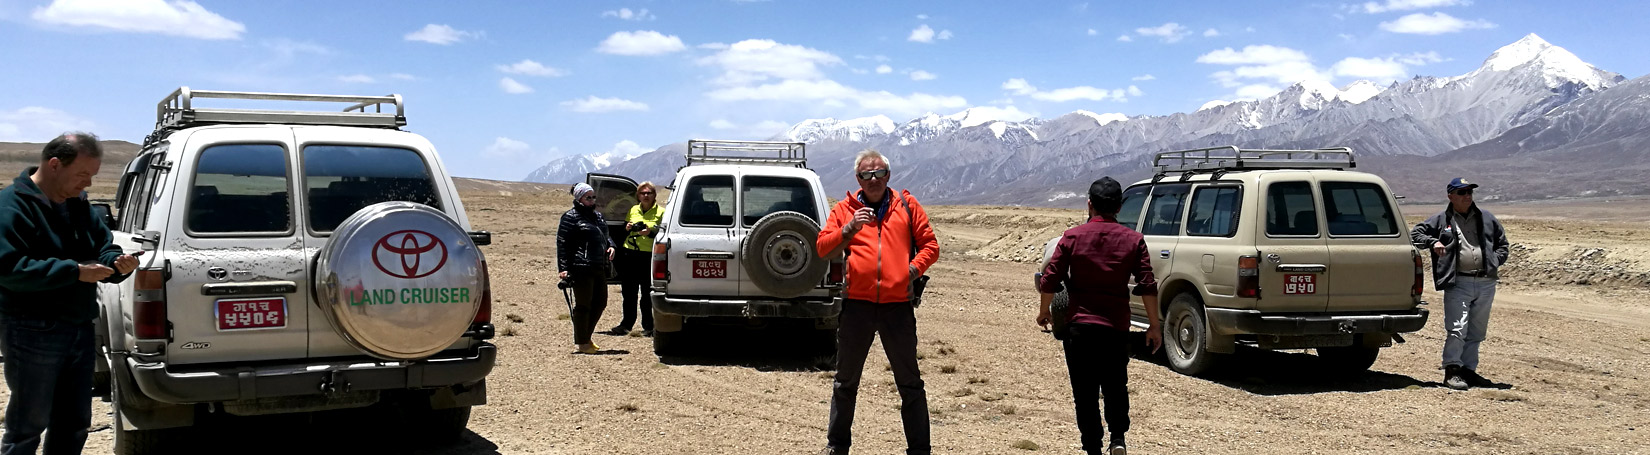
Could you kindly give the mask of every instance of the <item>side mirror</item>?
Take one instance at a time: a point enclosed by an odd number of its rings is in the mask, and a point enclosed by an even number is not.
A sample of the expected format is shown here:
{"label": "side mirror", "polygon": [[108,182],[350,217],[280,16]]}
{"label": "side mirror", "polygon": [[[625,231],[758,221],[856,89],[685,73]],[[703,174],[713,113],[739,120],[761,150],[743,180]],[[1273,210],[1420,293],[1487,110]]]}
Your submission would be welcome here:
{"label": "side mirror", "polygon": [[102,221],[110,230],[118,230],[119,226],[118,218],[113,213],[111,205],[107,203],[96,203],[91,205],[93,219]]}

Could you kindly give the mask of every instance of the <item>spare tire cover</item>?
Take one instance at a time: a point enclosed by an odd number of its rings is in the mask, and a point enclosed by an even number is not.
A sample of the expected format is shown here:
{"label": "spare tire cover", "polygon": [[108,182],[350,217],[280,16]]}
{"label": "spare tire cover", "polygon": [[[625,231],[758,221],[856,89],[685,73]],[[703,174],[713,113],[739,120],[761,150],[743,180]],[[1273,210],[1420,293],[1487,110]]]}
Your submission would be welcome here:
{"label": "spare tire cover", "polygon": [[369,355],[389,360],[414,360],[428,357],[454,344],[468,329],[480,307],[486,283],[482,268],[483,256],[465,231],[444,213],[425,205],[408,202],[383,202],[363,208],[341,223],[317,255],[314,271],[315,301],[336,332],[349,343]]}
{"label": "spare tire cover", "polygon": [[741,261],[746,277],[767,295],[778,298],[792,298],[800,296],[816,288],[828,271],[828,263],[816,253],[816,244],[819,228],[811,219],[798,212],[782,211],[766,215],[755,223],[745,239],[741,249]]}

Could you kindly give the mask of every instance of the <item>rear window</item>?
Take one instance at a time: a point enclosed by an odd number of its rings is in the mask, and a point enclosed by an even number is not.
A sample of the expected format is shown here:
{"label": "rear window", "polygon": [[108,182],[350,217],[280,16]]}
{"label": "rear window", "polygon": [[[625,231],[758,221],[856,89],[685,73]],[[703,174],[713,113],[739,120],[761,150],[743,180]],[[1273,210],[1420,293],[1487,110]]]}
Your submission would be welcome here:
{"label": "rear window", "polygon": [[791,177],[747,176],[742,179],[742,221],[745,226],[753,225],[764,216],[775,212],[786,211],[798,212],[819,224],[819,219],[812,187],[806,179]]}
{"label": "rear window", "polygon": [[1238,186],[1205,186],[1197,189],[1193,194],[1191,201],[1190,215],[1187,225],[1187,234],[1193,236],[1210,236],[1229,237],[1235,235],[1239,218],[1239,205],[1241,190]]}
{"label": "rear window", "polygon": [[678,218],[679,222],[684,225],[709,226],[729,226],[733,225],[734,199],[734,180],[732,175],[709,175],[690,178],[682,193],[681,212]]}
{"label": "rear window", "polygon": [[186,222],[189,231],[196,233],[238,233],[259,232],[282,233],[290,231],[292,215],[289,191],[286,152],[282,146],[269,144],[235,144],[211,146],[202,151],[195,166],[194,182],[188,200]]}
{"label": "rear window", "polygon": [[1139,186],[1126,190],[1123,194],[1123,200],[1117,218],[1119,224],[1138,231],[1140,215],[1150,186]]}
{"label": "rear window", "polygon": [[1328,227],[1329,234],[1339,236],[1372,235],[1390,236],[1398,233],[1398,226],[1385,193],[1378,184],[1359,182],[1323,182],[1320,187],[1325,198],[1324,204],[1326,212],[1329,216]]}
{"label": "rear window", "polygon": [[366,206],[386,201],[403,201],[419,203],[442,210],[429,169],[420,154],[412,150],[401,148],[370,146],[313,145],[303,148],[303,172],[308,201],[309,225],[311,230],[318,232],[330,232],[347,218]]}
{"label": "rear window", "polygon": [[1156,186],[1149,204],[1143,226],[1140,232],[1146,235],[1179,235],[1181,220],[1181,215],[1189,188],[1189,184],[1170,184]]}
{"label": "rear window", "polygon": [[1289,235],[1318,236],[1318,226],[1314,199],[1309,182],[1299,181],[1297,182],[1276,182],[1268,186],[1267,201],[1267,235]]}

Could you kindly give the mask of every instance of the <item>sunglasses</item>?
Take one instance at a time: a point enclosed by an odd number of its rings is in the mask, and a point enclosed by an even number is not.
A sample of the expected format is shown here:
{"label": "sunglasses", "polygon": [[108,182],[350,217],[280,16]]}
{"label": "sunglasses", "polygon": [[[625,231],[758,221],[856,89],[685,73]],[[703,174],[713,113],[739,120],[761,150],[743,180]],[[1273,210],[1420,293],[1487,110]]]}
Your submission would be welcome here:
{"label": "sunglasses", "polygon": [[887,169],[880,169],[869,171],[857,172],[858,178],[862,180],[869,180],[887,177],[890,171]]}
{"label": "sunglasses", "polygon": [[655,195],[655,192],[649,191],[645,191],[643,192],[639,192],[639,195],[648,196]]}
{"label": "sunglasses", "polygon": [[594,200],[597,198],[595,194],[590,194],[579,198],[582,200],[586,199],[590,200]]}
{"label": "sunglasses", "polygon": [[1473,194],[1473,189],[1460,189],[1462,190],[1457,190],[1452,193],[1456,195],[1468,196]]}

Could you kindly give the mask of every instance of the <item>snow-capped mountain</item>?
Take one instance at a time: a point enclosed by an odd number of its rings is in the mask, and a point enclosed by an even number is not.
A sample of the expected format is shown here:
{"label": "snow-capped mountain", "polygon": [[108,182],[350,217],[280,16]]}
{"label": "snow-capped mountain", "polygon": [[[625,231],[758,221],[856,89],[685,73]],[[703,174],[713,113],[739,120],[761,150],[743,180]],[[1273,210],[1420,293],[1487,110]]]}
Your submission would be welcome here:
{"label": "snow-capped mountain", "polygon": [[[1264,99],[1229,102],[1211,102],[1194,111],[1163,116],[1135,116],[1076,111],[1048,119],[1024,118],[1016,108],[976,107],[948,115],[930,113],[901,123],[883,116],[844,120],[820,119],[801,122],[774,138],[808,142],[809,163],[835,196],[856,186],[851,177],[852,155],[866,148],[876,148],[894,160],[895,187],[913,189],[927,202],[997,204],[1063,204],[1073,199],[1052,197],[1081,187],[1101,174],[1130,179],[1148,175],[1153,155],[1160,152],[1227,144],[1250,148],[1312,148],[1347,145],[1359,154],[1361,167],[1423,162],[1453,151],[1496,141],[1517,144],[1525,151],[1535,142],[1560,144],[1542,153],[1561,153],[1588,140],[1567,135],[1580,131],[1614,131],[1625,137],[1636,137],[1625,124],[1586,116],[1607,106],[1650,106],[1650,97],[1603,97],[1626,78],[1591,66],[1569,52],[1532,34],[1493,52],[1480,67],[1463,75],[1443,77],[1421,76],[1384,86],[1368,81],[1357,81],[1338,87],[1325,82],[1303,81]],[[616,166],[605,171],[658,181],[670,178],[682,158],[653,155],[682,153],[678,143]],[[1621,140],[1587,147],[1600,155],[1634,141]],[[1580,117],[1602,126],[1588,129],[1577,126]],[[1424,168],[1403,167],[1420,174]]]}
{"label": "snow-capped mountain", "polygon": [[524,181],[544,183],[560,183],[569,184],[585,181],[585,174],[591,172],[597,172],[611,167],[615,164],[633,159],[641,155],[619,155],[613,151],[604,153],[568,156],[551,161],[528,174]]}

